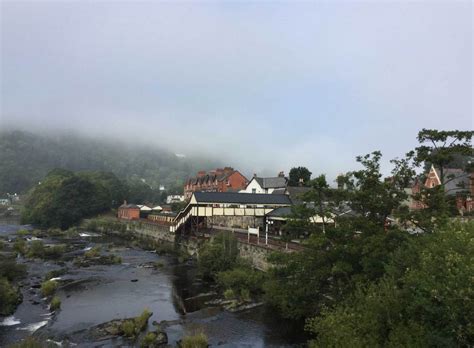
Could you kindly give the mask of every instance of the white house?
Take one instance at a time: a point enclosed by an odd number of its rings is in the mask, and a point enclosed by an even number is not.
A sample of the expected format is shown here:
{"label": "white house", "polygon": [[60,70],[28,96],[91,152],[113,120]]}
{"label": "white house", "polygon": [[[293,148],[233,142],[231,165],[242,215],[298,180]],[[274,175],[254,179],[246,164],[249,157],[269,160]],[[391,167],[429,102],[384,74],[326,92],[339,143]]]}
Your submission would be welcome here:
{"label": "white house", "polygon": [[272,194],[274,190],[279,189],[286,189],[288,180],[281,171],[277,177],[266,177],[266,178],[254,176],[247,186],[244,190],[238,191],[241,193],[245,193]]}
{"label": "white house", "polygon": [[175,203],[184,202],[185,197],[183,196],[185,195],[168,195],[166,199],[166,203],[169,204]]}

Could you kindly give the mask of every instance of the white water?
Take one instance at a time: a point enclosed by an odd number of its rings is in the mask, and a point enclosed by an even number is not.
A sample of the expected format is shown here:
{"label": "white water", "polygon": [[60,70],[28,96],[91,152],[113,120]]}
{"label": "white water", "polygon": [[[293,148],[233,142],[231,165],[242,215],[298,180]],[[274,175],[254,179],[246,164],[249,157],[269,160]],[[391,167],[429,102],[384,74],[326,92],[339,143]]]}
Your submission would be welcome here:
{"label": "white water", "polygon": [[17,319],[12,315],[13,316],[6,317],[1,323],[0,321],[0,326],[12,326],[17,325],[21,323],[21,321]]}
{"label": "white water", "polygon": [[34,332],[48,323],[48,321],[40,321],[42,322],[33,323],[26,326],[25,327],[17,328],[17,330],[24,330],[28,331],[32,333]]}

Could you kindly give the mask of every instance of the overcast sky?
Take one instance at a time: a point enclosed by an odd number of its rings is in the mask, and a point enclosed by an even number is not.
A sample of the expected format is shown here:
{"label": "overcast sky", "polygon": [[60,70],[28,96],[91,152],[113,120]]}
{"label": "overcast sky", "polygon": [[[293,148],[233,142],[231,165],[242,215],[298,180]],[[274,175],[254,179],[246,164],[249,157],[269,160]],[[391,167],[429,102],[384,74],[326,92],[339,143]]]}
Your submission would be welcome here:
{"label": "overcast sky", "polygon": [[409,1],[334,1],[310,3],[280,2],[232,2],[84,1],[1,1],[1,125],[18,125],[33,129],[71,129],[164,146],[177,153],[197,152],[214,156],[248,173],[275,173],[295,165],[305,165],[316,174],[324,172],[332,176],[354,168],[356,155],[380,149],[387,160],[402,155],[416,145],[416,134],[422,127],[442,129],[473,129],[473,7],[470,1],[427,1]]}

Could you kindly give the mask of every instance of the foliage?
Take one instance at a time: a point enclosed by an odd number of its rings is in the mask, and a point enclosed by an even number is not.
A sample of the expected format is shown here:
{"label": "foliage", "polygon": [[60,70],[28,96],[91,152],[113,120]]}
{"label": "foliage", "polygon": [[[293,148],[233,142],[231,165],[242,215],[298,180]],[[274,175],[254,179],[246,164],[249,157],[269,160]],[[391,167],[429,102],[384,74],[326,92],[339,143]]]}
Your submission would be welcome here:
{"label": "foliage", "polygon": [[101,247],[99,246],[94,246],[94,247],[84,253],[84,257],[87,258],[92,258],[99,257],[101,253]]}
{"label": "foliage", "polygon": [[329,228],[325,234],[314,234],[310,236],[303,251],[296,253],[274,253],[268,258],[275,266],[269,271],[269,279],[264,286],[266,301],[277,309],[283,317],[294,319],[305,318],[319,312],[324,306],[332,306],[343,299],[354,290],[355,283],[359,281],[369,281],[377,279],[384,274],[384,266],[391,252],[397,249],[408,237],[405,233],[395,230],[386,232],[379,226],[363,221],[360,225],[342,223],[336,228]]}
{"label": "foliage", "polygon": [[107,210],[119,204],[119,198],[115,195],[125,190],[124,186],[113,174],[104,172],[84,173],[75,174],[64,170],[52,170],[41,183],[34,187],[26,202],[22,216],[22,220],[26,223],[32,223],[44,228],[49,227],[53,227],[65,229],[77,223],[82,219],[99,213]]}
{"label": "foliage", "polygon": [[[429,129],[422,129],[418,134],[417,138],[420,144],[412,154],[416,154],[415,159],[417,164],[425,163],[425,170],[431,165],[433,165],[440,170],[440,178],[443,184],[445,184],[445,180],[444,169],[458,157],[461,156],[468,157],[473,155],[472,145],[471,141],[474,134],[474,131],[461,131],[457,130],[449,131],[441,131]],[[469,165],[468,161],[465,165]],[[469,168],[461,168],[466,170]]]}
{"label": "foliage", "polygon": [[147,328],[148,321],[152,314],[149,310],[145,309],[139,316],[132,319],[126,320],[122,323],[120,329],[124,336],[128,337],[133,338],[139,335],[143,331]]}
{"label": "foliage", "polygon": [[297,186],[301,184],[304,186],[308,185],[309,182],[311,178],[311,174],[313,174],[305,167],[300,167],[295,167],[290,169],[289,176],[288,185],[291,186]]}
{"label": "foliage", "polygon": [[56,348],[57,346],[55,343],[42,341],[38,338],[30,336],[26,338],[19,342],[9,346],[9,348]]}
{"label": "foliage", "polygon": [[21,301],[21,295],[18,290],[18,289],[11,285],[7,278],[3,277],[0,277],[0,315],[5,316],[9,315],[13,313],[16,307]]}
{"label": "foliage", "polygon": [[67,273],[68,269],[66,268],[61,268],[56,270],[52,270],[48,272],[47,272],[44,278],[44,280],[49,280],[52,278],[60,277],[61,276]]}
{"label": "foliage", "polygon": [[265,280],[265,274],[262,272],[253,269],[249,266],[238,266],[232,269],[218,273],[216,279],[217,283],[221,288],[226,289],[230,289],[236,293],[240,293],[244,290],[248,291],[254,294],[262,292],[262,286]]}
{"label": "foliage", "polygon": [[27,244],[25,240],[21,238],[17,238],[14,243],[13,246],[14,250],[18,253],[22,255],[24,255],[27,253],[28,247],[27,249]]}
{"label": "foliage", "polygon": [[311,345],[320,347],[351,346],[384,346],[390,347],[409,346],[431,346],[435,347],[460,346],[469,346],[474,340],[474,327],[472,323],[474,312],[472,277],[474,273],[474,222],[467,224],[452,224],[444,230],[412,239],[408,250],[401,250],[395,254],[387,268],[387,274],[378,281],[360,285],[355,293],[347,300],[333,308],[326,308],[321,316],[308,321],[307,328],[318,336]]}
{"label": "foliage", "polygon": [[44,245],[42,241],[38,240],[33,240],[29,245],[27,255],[25,255],[29,258],[44,258],[45,253],[44,250]]}
{"label": "foliage", "polygon": [[51,301],[50,305],[50,309],[51,311],[55,311],[59,309],[61,306],[61,301],[59,297],[58,296],[54,296]]}
{"label": "foliage", "polygon": [[25,277],[27,273],[26,269],[26,265],[22,264],[17,264],[14,260],[10,260],[6,259],[7,260],[1,260],[0,263],[0,277],[8,279],[10,281],[14,281]]}
{"label": "foliage", "polygon": [[[55,168],[64,168],[71,171],[100,171],[113,173],[122,180],[130,183],[127,199],[132,202],[141,203],[146,200],[159,201],[160,197],[159,185],[164,185],[170,193],[182,188],[185,179],[199,170],[218,166],[220,164],[199,158],[189,158],[183,159],[176,157],[173,153],[147,146],[129,145],[115,141],[92,139],[87,137],[69,134],[57,134],[53,137],[39,135],[18,131],[1,131],[0,139],[0,194],[11,192],[24,193],[44,178],[48,172]],[[134,185],[144,180],[146,184],[145,191],[135,190]],[[120,191],[114,192],[120,197]]]}
{"label": "foliage", "polygon": [[209,243],[205,243],[201,248],[199,252],[198,264],[200,272],[206,277],[212,278],[216,276],[218,272],[226,271],[232,268],[236,264],[238,253],[237,242],[236,238],[232,234],[223,232],[218,235]]}
{"label": "foliage", "polygon": [[235,297],[235,292],[231,289],[226,289],[223,294],[225,299],[228,300],[234,299]]}
{"label": "foliage", "polygon": [[41,285],[41,291],[42,295],[46,297],[51,296],[54,294],[58,286],[58,283],[54,280],[46,280],[48,281],[44,281]]}
{"label": "foliage", "polygon": [[181,348],[207,348],[208,346],[208,341],[207,336],[203,333],[202,332],[191,336],[185,336],[181,341],[181,345],[180,343]]}

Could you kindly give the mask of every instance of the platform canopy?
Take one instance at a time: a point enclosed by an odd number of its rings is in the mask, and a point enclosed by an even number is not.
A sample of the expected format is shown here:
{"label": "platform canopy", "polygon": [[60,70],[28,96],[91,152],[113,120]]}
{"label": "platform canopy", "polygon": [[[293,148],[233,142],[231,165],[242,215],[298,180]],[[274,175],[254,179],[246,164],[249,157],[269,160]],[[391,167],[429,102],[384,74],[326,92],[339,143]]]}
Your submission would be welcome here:
{"label": "platform canopy", "polygon": [[261,205],[284,206],[290,206],[292,203],[288,195],[282,194],[260,194],[248,193],[226,192],[194,192],[189,204],[228,204],[251,205]]}

